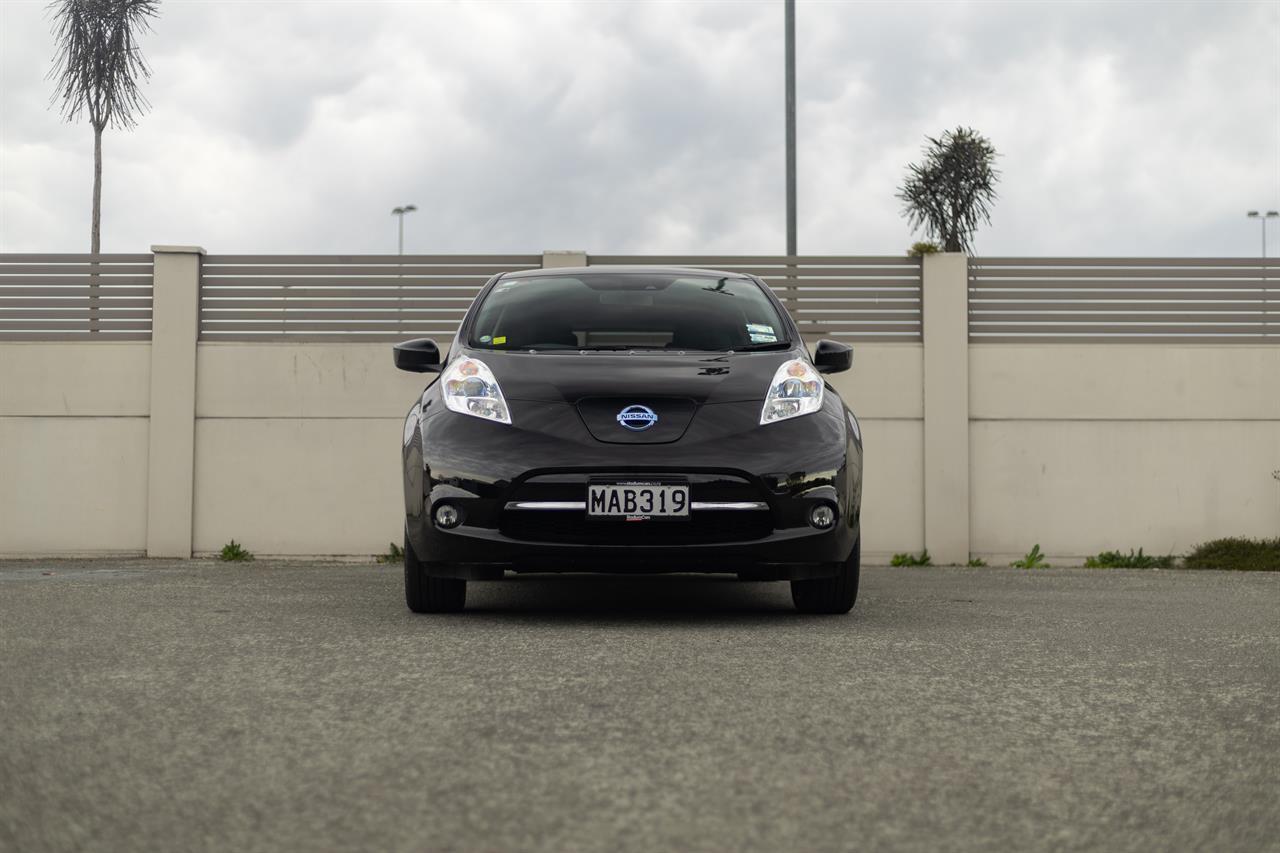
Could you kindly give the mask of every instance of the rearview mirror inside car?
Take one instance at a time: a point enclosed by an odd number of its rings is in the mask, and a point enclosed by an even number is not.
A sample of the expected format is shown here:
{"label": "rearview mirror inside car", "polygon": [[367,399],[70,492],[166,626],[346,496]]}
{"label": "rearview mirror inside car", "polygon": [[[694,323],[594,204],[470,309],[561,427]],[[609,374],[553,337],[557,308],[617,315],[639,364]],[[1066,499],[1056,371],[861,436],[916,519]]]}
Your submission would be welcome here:
{"label": "rearview mirror inside car", "polygon": [[424,338],[405,341],[394,345],[394,362],[396,367],[401,370],[420,373],[440,371],[442,363],[441,354],[437,345],[433,340]]}
{"label": "rearview mirror inside car", "polygon": [[821,340],[816,344],[813,362],[819,373],[826,374],[842,372],[851,369],[853,351],[850,345],[830,340]]}

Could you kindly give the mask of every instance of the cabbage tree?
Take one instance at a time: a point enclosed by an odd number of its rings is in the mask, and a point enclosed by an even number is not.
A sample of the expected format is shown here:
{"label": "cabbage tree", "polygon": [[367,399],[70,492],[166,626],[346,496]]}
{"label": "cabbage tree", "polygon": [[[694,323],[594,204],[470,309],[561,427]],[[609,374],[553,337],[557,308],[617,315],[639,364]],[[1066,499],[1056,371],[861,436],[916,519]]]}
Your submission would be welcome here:
{"label": "cabbage tree", "polygon": [[990,141],[971,128],[958,127],[955,131],[944,131],[939,138],[927,137],[923,161],[909,166],[906,180],[896,196],[904,202],[903,212],[913,230],[922,228],[928,240],[938,243],[945,252],[971,252],[974,233],[980,221],[990,222],[990,205],[996,198],[995,186],[1000,176],[993,163],[998,155]]}
{"label": "cabbage tree", "polygon": [[100,250],[102,156],[102,134],[107,127],[130,128],[136,123],[135,116],[146,109],[147,103],[139,87],[139,81],[151,77],[138,45],[139,34],[150,29],[150,21],[158,12],[158,0],[59,0],[52,4],[57,55],[51,76],[56,82],[55,100],[62,100],[64,118],[70,122],[86,115],[94,133],[94,169],[91,229],[91,253],[97,255]]}

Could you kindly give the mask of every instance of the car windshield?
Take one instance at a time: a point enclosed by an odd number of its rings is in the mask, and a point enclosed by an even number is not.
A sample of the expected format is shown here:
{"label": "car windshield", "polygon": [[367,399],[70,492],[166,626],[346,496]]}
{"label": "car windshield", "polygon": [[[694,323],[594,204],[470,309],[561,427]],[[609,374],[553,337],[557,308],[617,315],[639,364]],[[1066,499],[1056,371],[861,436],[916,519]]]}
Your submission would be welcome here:
{"label": "car windshield", "polygon": [[644,350],[714,351],[785,348],[789,345],[785,327],[772,302],[754,280],[745,277],[663,273],[600,273],[502,279],[491,289],[480,307],[469,338],[471,347],[505,350]]}

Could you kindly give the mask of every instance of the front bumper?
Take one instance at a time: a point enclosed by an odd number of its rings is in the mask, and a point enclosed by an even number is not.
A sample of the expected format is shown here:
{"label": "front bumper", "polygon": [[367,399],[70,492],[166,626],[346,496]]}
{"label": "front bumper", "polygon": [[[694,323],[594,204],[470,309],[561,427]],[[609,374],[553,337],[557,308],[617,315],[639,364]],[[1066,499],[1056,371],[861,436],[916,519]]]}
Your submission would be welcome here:
{"label": "front bumper", "polygon": [[[480,497],[464,498],[451,489],[447,501],[462,511],[463,524],[447,531],[434,525],[426,512],[409,533],[430,574],[478,579],[499,577],[504,571],[677,572],[735,572],[764,579],[804,578],[831,575],[847,557],[858,534],[857,521],[839,512],[835,527],[822,532],[807,524],[808,511],[817,503],[838,504],[838,495],[831,487],[819,487],[800,498],[759,494],[759,484],[722,472],[662,472],[664,479],[690,482],[692,507],[688,519],[653,519],[638,522],[587,518],[584,500],[587,479],[601,476],[600,470],[535,472],[509,488],[511,500],[487,500]],[[710,500],[714,491],[734,491],[733,500]],[[644,478],[648,472],[629,471],[618,479]],[[760,500],[745,500],[747,490]]]}
{"label": "front bumper", "polygon": [[[695,427],[679,442],[663,445],[608,445],[584,436],[576,415],[555,428],[518,429],[444,411],[422,418],[405,452],[406,533],[428,574],[476,579],[500,578],[505,571],[652,573],[693,571],[735,573],[763,579],[796,579],[834,575],[850,554],[859,534],[861,446],[846,424],[842,405],[836,397],[827,411],[767,427],[699,437]],[[639,522],[587,518],[585,507],[588,480],[650,479],[689,483],[691,508],[688,520],[655,519]],[[432,509],[445,500],[460,510],[463,522],[453,529],[438,528],[432,520]],[[830,530],[810,527],[809,512],[818,502],[835,506],[838,520]],[[537,412],[515,410],[516,423],[537,423]]]}

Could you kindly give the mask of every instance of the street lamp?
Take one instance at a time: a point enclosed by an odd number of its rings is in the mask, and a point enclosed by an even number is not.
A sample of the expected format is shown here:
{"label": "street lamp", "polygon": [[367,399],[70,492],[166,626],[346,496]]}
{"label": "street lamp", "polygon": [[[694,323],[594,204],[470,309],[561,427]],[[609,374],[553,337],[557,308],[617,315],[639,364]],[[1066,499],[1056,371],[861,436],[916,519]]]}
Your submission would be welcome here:
{"label": "street lamp", "polygon": [[1268,219],[1280,218],[1280,211],[1270,210],[1263,214],[1256,210],[1246,212],[1248,218],[1257,219],[1261,225],[1262,255],[1263,260],[1262,273],[1262,333],[1265,337],[1269,333],[1268,324],[1269,315],[1267,277],[1268,270],[1265,260],[1267,256],[1266,243],[1266,224]]}
{"label": "street lamp", "polygon": [[399,206],[394,208],[391,213],[398,216],[398,254],[403,254],[404,220],[404,215],[417,210],[416,205],[410,204],[409,205]]}
{"label": "street lamp", "polygon": [[1266,245],[1266,220],[1271,219],[1280,218],[1280,211],[1271,210],[1267,211],[1263,214],[1256,210],[1251,210],[1246,213],[1247,218],[1259,220],[1261,228],[1261,235],[1262,257],[1266,258],[1267,254]]}

